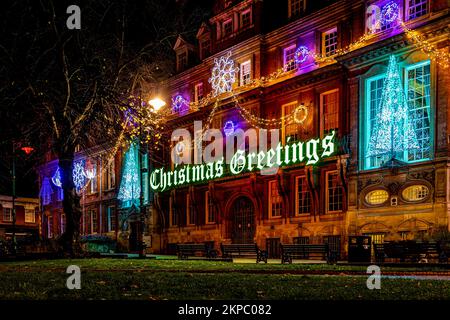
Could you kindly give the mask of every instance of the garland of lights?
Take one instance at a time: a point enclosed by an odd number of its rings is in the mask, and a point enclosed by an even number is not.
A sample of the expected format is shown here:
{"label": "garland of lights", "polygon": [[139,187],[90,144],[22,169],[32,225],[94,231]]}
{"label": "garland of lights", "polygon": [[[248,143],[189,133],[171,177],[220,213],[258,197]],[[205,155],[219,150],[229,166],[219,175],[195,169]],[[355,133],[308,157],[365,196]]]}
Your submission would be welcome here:
{"label": "garland of lights", "polygon": [[295,53],[294,58],[295,62],[297,66],[300,64],[301,64],[306,61],[309,56],[310,52],[310,50],[305,46],[299,46]]}
{"label": "garland of lights", "polygon": [[235,132],[235,126],[233,121],[229,120],[230,121],[226,121],[226,122],[223,129],[224,132],[227,137],[231,135]]}

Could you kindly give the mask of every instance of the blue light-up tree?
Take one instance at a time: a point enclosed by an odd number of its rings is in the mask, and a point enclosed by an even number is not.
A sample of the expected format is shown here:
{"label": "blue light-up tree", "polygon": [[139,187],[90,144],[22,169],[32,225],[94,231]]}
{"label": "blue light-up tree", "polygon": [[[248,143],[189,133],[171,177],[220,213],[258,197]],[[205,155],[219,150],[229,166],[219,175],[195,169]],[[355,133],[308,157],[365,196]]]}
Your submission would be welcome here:
{"label": "blue light-up tree", "polygon": [[377,113],[374,126],[371,131],[367,154],[369,157],[374,156],[388,156],[389,160],[385,165],[388,163],[401,163],[404,158],[404,152],[413,149],[419,148],[419,145],[413,123],[412,115],[408,113],[408,108],[395,56],[391,56],[383,86],[380,106],[377,109]]}
{"label": "blue light-up tree", "polygon": [[122,175],[122,180],[120,186],[118,195],[118,199],[122,201],[121,208],[130,208],[134,204],[137,209],[140,205],[141,190],[140,173],[139,157],[138,152],[139,152],[138,148],[136,144],[132,143],[126,153],[124,163]]}

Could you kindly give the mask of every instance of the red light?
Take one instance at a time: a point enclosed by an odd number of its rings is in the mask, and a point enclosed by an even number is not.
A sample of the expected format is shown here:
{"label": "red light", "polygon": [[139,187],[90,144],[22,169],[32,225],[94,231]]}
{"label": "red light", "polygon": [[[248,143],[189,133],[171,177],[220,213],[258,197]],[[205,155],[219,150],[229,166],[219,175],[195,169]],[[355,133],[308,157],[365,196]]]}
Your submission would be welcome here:
{"label": "red light", "polygon": [[34,151],[34,148],[30,147],[22,147],[21,150],[23,151],[28,155]]}

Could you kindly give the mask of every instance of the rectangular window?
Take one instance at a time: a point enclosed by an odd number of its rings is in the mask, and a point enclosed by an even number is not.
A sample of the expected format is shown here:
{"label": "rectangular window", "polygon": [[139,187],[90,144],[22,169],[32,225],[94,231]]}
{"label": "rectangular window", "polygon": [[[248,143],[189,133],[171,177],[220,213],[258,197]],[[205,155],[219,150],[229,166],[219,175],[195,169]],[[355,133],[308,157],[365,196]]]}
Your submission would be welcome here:
{"label": "rectangular window", "polygon": [[3,221],[6,222],[12,222],[12,209],[10,208],[3,208]]}
{"label": "rectangular window", "polygon": [[231,18],[223,23],[223,37],[225,38],[229,36],[233,33],[233,22]]}
{"label": "rectangular window", "polygon": [[142,174],[142,186],[143,200],[143,204],[146,205],[149,203],[149,181],[148,158],[148,153],[142,154],[142,158],[141,167],[143,169]]}
{"label": "rectangular window", "polygon": [[192,206],[190,196],[188,193],[186,196],[186,205],[187,223],[189,225],[195,225],[196,223],[196,219],[194,207]]}
{"label": "rectangular window", "polygon": [[413,123],[419,148],[408,150],[407,161],[412,162],[430,159],[431,136],[430,115],[430,62],[426,61],[406,68],[406,80],[407,100],[409,116]]}
{"label": "rectangular window", "polygon": [[283,66],[286,71],[291,71],[296,69],[295,57],[296,45],[292,45],[284,49],[283,54]]}
{"label": "rectangular window", "polygon": [[308,188],[307,181],[305,176],[301,176],[296,178],[296,199],[295,214],[298,215],[303,214],[307,214],[311,213],[311,195]]}
{"label": "rectangular window", "polygon": [[427,14],[428,12],[428,0],[407,0],[407,10],[408,20],[411,20],[422,16]]}
{"label": "rectangular window", "polygon": [[187,53],[185,52],[181,52],[183,53],[179,53],[177,57],[177,63],[178,71],[181,71],[185,69],[187,65]]}
{"label": "rectangular window", "polygon": [[297,106],[297,101],[283,105],[282,108],[282,114],[283,118],[282,123],[282,140],[283,144],[284,144],[288,143],[288,139],[290,143],[300,140],[299,139],[299,131],[300,129],[299,124],[296,123],[291,121],[285,121],[284,118],[285,117],[290,114],[294,112],[294,111]]}
{"label": "rectangular window", "polygon": [[289,0],[289,17],[295,17],[301,15],[304,11],[305,13],[306,5],[306,0]]}
{"label": "rectangular window", "polygon": [[35,210],[33,209],[25,209],[25,223],[35,223]]}
{"label": "rectangular window", "polygon": [[116,230],[116,211],[114,206],[108,206],[107,211],[107,228],[108,232],[111,232]]}
{"label": "rectangular window", "polygon": [[335,129],[339,129],[339,92],[337,89],[322,94],[320,95],[322,116],[321,119],[321,131],[325,134]]}
{"label": "rectangular window", "polygon": [[90,178],[89,192],[90,194],[97,193],[98,189],[97,169],[97,165],[95,162],[93,165],[93,170],[96,174],[95,175],[91,180]]}
{"label": "rectangular window", "polygon": [[250,26],[251,24],[251,10],[247,10],[241,13],[241,28],[244,29]]}
{"label": "rectangular window", "polygon": [[274,180],[269,182],[269,217],[281,217],[282,215],[282,198],[278,191],[278,181]]}
{"label": "rectangular window", "polygon": [[211,51],[210,48],[210,40],[208,39],[201,41],[201,59],[204,59],[209,56]]}
{"label": "rectangular window", "polygon": [[113,158],[107,165],[106,163],[105,178],[105,190],[110,190],[115,188],[115,162]]}
{"label": "rectangular window", "polygon": [[201,83],[197,83],[194,88],[195,102],[200,102],[203,98],[203,83],[199,82]]}
{"label": "rectangular window", "polygon": [[175,202],[172,196],[171,195],[169,202],[169,207],[171,222],[171,226],[178,226],[179,224],[178,216],[178,212],[176,208],[175,207],[174,202]]}
{"label": "rectangular window", "polygon": [[337,32],[337,28],[333,28],[333,29],[327,31],[322,34],[322,54],[326,56],[331,56],[335,54],[337,49],[337,39],[338,41]]}
{"label": "rectangular window", "polygon": [[240,65],[240,85],[243,86],[251,83],[251,61],[249,60],[247,61],[246,61]]}
{"label": "rectangular window", "polygon": [[343,210],[343,190],[338,178],[338,174],[335,170],[334,172],[326,172],[326,183],[327,181],[326,190],[326,209],[327,213],[340,212]]}
{"label": "rectangular window", "polygon": [[[366,83],[366,111],[365,128],[366,132],[365,141],[365,146],[363,150],[363,154],[367,154],[370,140],[372,132],[376,124],[376,118],[380,111],[380,107],[383,87],[385,76],[378,76],[368,80]],[[388,160],[388,156],[366,156],[365,160],[365,168],[367,169],[379,167],[383,163]]]}
{"label": "rectangular window", "polygon": [[211,200],[210,194],[209,191],[206,191],[205,196],[205,205],[206,213],[207,223],[216,223],[216,210],[214,204]]}

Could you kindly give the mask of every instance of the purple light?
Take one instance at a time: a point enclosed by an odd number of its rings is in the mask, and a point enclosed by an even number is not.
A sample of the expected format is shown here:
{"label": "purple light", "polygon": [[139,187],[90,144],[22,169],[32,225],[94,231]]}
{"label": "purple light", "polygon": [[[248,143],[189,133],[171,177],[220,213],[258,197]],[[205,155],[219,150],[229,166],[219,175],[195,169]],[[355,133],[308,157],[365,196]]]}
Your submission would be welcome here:
{"label": "purple light", "polygon": [[306,46],[299,46],[295,53],[295,61],[297,65],[302,63],[306,61],[306,60],[309,56],[310,51],[309,50]]}

